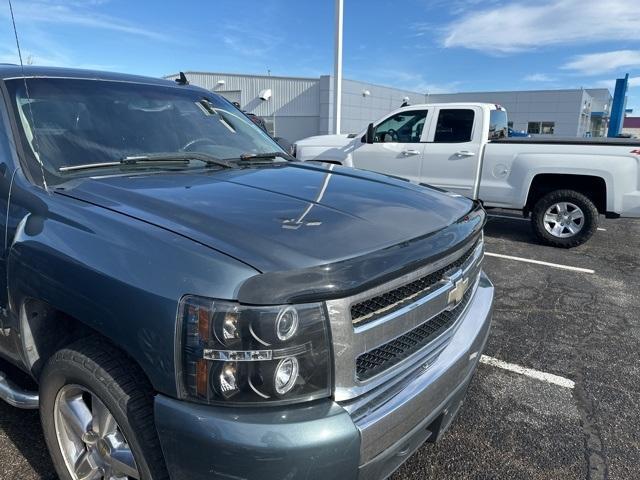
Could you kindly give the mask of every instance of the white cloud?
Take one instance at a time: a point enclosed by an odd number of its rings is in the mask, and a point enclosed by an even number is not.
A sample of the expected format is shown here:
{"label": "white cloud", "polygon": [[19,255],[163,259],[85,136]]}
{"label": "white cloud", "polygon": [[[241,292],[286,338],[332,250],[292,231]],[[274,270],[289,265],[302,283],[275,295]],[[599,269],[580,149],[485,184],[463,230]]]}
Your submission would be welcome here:
{"label": "white cloud", "polygon": [[603,0],[595,1],[573,0],[549,0],[545,2],[532,4],[518,2],[473,12],[456,19],[447,27],[443,42],[445,47],[462,47],[481,51],[490,54],[513,53],[550,45],[559,45],[600,42],[604,40],[623,40],[627,41],[640,40],[640,8],[632,8],[628,0]]}
{"label": "white cloud", "polygon": [[429,81],[421,74],[415,72],[392,69],[382,69],[376,68],[375,71],[371,71],[363,72],[363,75],[356,74],[356,76],[370,81],[379,82],[385,85],[389,85],[400,89],[431,94],[448,93],[454,92],[461,84],[460,80],[446,83],[434,83]]}
{"label": "white cloud", "polygon": [[[14,9],[18,31],[24,26],[36,24],[48,24],[65,25],[108,30],[147,38],[153,40],[168,40],[169,38],[164,34],[147,29],[113,16],[101,14],[93,8],[107,2],[103,0],[90,0],[82,3],[76,0],[28,0],[14,3]],[[0,18],[9,19],[9,9],[1,8]]]}
{"label": "white cloud", "polygon": [[524,81],[531,82],[550,82],[555,80],[554,78],[546,74],[542,73],[534,73],[536,74],[531,74],[524,77]]}
{"label": "white cloud", "polygon": [[442,11],[442,9],[447,9],[454,14],[459,14],[474,8],[481,4],[485,8],[490,5],[498,3],[501,0],[427,0],[425,6],[428,10],[437,11]]}
{"label": "white cloud", "polygon": [[[31,64],[41,66],[50,66],[74,68],[93,70],[100,70],[111,71],[120,68],[116,65],[78,62],[61,52],[53,50],[40,50],[22,49],[22,59],[25,65]],[[4,63],[19,64],[19,57],[14,48],[1,47],[0,50],[0,63]]]}
{"label": "white cloud", "polygon": [[619,50],[614,51],[581,55],[575,57],[561,68],[568,70],[574,70],[582,74],[587,75],[591,74],[596,75],[616,70],[622,68],[631,68],[640,67],[640,50]]}
{"label": "white cloud", "polygon": [[[601,87],[607,88],[613,91],[615,87],[615,80],[604,80],[597,82],[597,85]],[[629,88],[640,87],[640,76],[635,77],[630,77],[628,83]]]}
{"label": "white cloud", "polygon": [[[261,29],[252,27],[248,25],[241,25],[237,23],[229,23],[219,26],[220,39],[226,47],[243,56],[250,57],[264,57],[282,43],[282,37],[270,33]],[[294,48],[290,46],[287,48]]]}

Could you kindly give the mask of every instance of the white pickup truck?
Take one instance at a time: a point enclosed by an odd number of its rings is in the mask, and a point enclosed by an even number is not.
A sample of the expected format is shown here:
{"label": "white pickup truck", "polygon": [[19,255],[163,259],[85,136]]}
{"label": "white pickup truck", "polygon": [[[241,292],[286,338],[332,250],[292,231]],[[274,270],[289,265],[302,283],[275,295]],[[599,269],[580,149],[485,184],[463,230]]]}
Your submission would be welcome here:
{"label": "white pickup truck", "polygon": [[293,147],[295,156],[301,161],[318,160],[389,174],[419,183],[425,183],[482,201],[485,206],[521,210],[526,217],[531,217],[534,232],[542,242],[558,247],[574,247],[587,241],[596,230],[599,213],[611,217],[640,217],[640,140],[618,139],[592,139],[545,137],[531,138],[507,138],[507,112],[498,105],[479,103],[418,104],[401,108],[373,123],[364,131],[357,134],[316,136],[299,141]]}

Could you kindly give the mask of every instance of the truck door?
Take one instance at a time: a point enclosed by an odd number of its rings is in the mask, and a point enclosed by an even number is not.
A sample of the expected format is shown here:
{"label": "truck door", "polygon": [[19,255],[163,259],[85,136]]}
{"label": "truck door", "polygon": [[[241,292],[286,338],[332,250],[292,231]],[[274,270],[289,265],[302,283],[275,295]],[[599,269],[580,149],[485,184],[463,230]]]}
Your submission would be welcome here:
{"label": "truck door", "polygon": [[420,171],[421,181],[472,198],[482,144],[482,110],[477,107],[455,107],[437,108],[433,114],[437,120],[431,122],[431,127],[427,137]]}
{"label": "truck door", "polygon": [[395,113],[383,120],[375,126],[374,143],[370,144],[364,142],[358,145],[352,154],[354,167],[402,177],[414,181],[419,181],[424,144],[421,142],[426,131],[428,111],[424,109],[414,109]]}

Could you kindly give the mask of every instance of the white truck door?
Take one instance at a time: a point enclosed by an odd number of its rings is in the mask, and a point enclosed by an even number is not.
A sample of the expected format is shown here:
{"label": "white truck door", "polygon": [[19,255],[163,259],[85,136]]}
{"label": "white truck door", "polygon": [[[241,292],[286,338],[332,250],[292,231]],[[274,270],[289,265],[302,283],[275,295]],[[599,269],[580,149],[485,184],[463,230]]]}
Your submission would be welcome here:
{"label": "white truck door", "polygon": [[477,107],[439,107],[432,113],[437,120],[432,121],[425,146],[420,175],[421,181],[469,197],[473,197],[479,159],[481,158],[483,143],[483,131],[482,126],[483,118],[482,109]]}
{"label": "white truck door", "polygon": [[379,122],[374,128],[374,142],[370,144],[363,142],[354,149],[352,156],[354,167],[402,177],[414,181],[419,181],[424,145],[422,141],[426,131],[428,113],[427,109],[414,109],[395,113]]}

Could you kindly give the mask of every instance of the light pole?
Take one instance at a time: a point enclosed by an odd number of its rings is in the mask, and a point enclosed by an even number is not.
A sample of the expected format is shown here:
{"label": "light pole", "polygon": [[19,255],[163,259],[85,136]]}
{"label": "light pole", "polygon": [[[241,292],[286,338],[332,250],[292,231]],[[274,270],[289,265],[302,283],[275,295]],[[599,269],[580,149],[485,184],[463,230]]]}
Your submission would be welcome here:
{"label": "light pole", "polygon": [[342,88],[342,54],[343,32],[343,0],[335,0],[335,33],[334,76],[334,113],[335,117],[334,124],[334,129],[336,134],[340,134],[341,126],[341,110]]}

